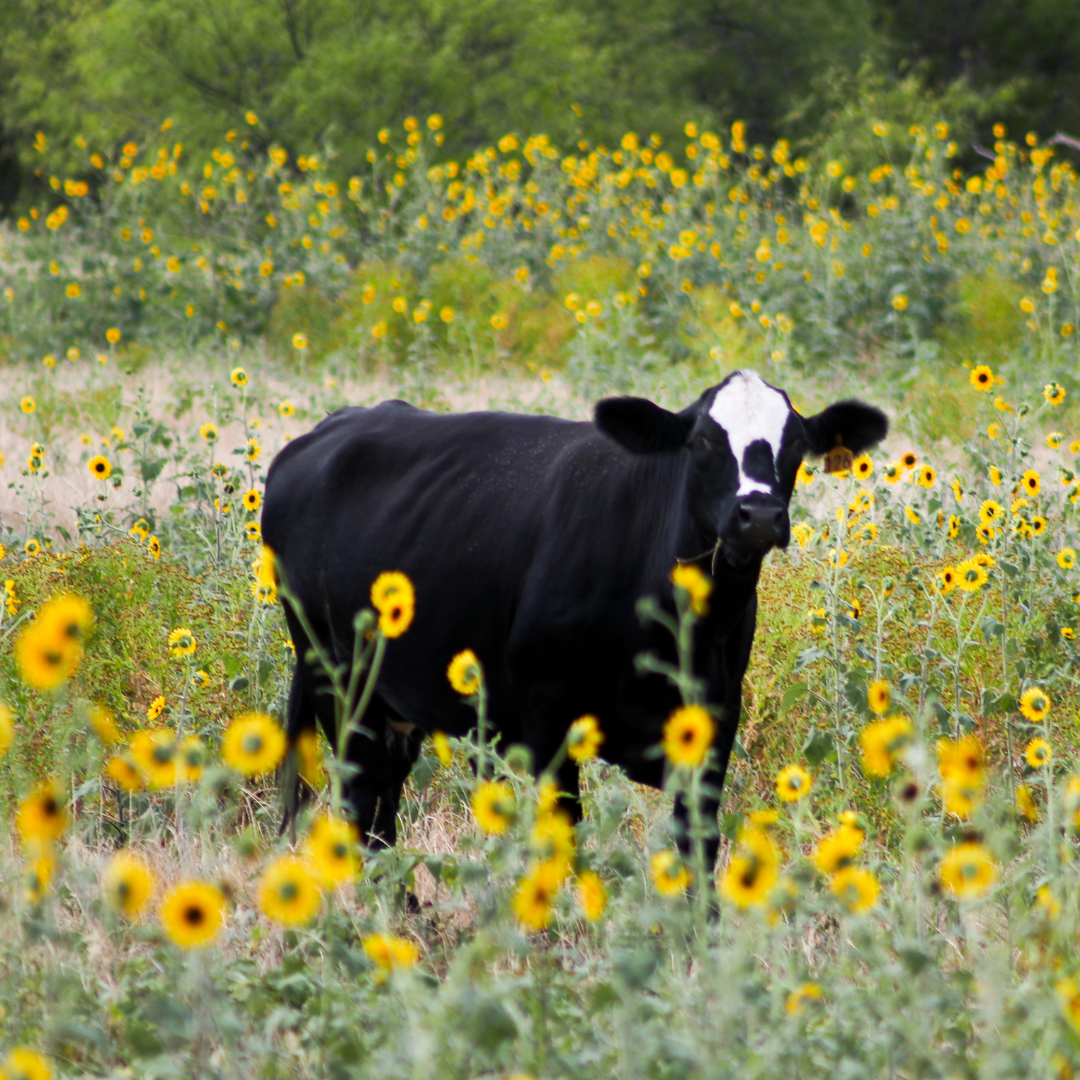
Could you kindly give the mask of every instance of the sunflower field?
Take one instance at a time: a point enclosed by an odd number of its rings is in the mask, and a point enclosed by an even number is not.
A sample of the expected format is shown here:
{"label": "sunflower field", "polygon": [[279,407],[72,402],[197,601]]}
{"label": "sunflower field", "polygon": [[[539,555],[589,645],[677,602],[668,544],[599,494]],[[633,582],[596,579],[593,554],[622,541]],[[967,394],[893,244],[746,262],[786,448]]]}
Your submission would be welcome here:
{"label": "sunflower field", "polygon": [[[189,161],[171,124],[110,154],[88,145],[84,174],[50,177],[53,200],[0,228],[0,346],[9,389],[0,402],[0,807],[10,825],[0,852],[0,1067],[7,1078],[90,1077],[657,1077],[1073,1077],[1080,1069],[1080,567],[1080,420],[1075,327],[1080,323],[1080,179],[1055,146],[995,129],[979,171],[961,171],[947,123],[900,132],[875,124],[879,161],[802,160],[784,144],[754,146],[740,123],[722,136],[687,124],[685,146],[627,132],[607,148],[509,134],[460,163],[441,159],[438,115],[381,133],[364,176],[337,176],[332,150],[292,160],[280,147],[260,148],[252,112],[206,161]],[[533,776],[521,748],[486,739],[484,656],[460,653],[445,675],[480,721],[471,738],[431,737],[406,787],[394,850],[366,850],[349,821],[340,748],[313,737],[289,747],[281,725],[294,663],[273,559],[258,526],[267,465],[277,451],[333,408],[399,396],[436,410],[496,408],[585,418],[600,395],[632,392],[680,408],[736,367],[755,366],[805,413],[854,393],[890,412],[891,436],[838,475],[806,461],[792,503],[792,545],[767,557],[740,733],[718,822],[693,820],[690,851],[681,855],[670,827],[671,797],[700,785],[716,721],[688,671],[672,673],[685,699],[664,728],[667,791],[639,788],[602,760],[605,732],[595,716],[577,719],[559,750],[582,768],[584,821],[568,821],[550,775]],[[382,658],[438,598],[422,595],[391,565],[373,585],[355,669],[331,671],[340,708],[373,684]],[[683,627],[717,602],[706,574],[683,566],[672,572]],[[283,830],[293,780],[310,796]],[[718,867],[704,865],[704,839],[721,835]]]}

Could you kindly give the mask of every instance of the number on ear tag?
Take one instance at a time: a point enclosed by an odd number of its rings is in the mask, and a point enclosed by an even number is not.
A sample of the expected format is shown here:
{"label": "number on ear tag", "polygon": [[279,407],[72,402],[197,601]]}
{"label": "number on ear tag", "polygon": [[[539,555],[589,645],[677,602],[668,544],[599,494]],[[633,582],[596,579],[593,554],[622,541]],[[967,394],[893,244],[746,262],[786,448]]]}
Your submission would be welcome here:
{"label": "number on ear tag", "polygon": [[838,439],[837,445],[824,456],[823,468],[826,473],[842,473],[850,470],[854,461],[852,452],[844,446]]}

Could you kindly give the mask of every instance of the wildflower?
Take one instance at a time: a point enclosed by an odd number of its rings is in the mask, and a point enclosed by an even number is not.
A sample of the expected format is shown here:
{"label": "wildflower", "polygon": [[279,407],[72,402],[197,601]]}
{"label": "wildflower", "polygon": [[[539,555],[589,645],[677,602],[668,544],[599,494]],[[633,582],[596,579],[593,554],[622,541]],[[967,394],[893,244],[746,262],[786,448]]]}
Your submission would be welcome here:
{"label": "wildflower", "polygon": [[785,802],[795,802],[803,798],[809,791],[812,785],[812,777],[804,768],[797,764],[793,764],[781,770],[776,779],[776,788],[778,796]]}
{"label": "wildflower", "polygon": [[671,581],[676,588],[684,590],[687,594],[690,602],[690,606],[696,615],[703,616],[708,613],[708,600],[712,590],[712,581],[698,566],[692,563],[679,563],[671,570]]}
{"label": "wildflower", "polygon": [[69,593],[51,599],[40,608],[37,619],[22,631],[15,644],[16,661],[24,681],[37,690],[50,690],[74,675],[83,657],[83,642],[93,622],[93,613],[89,604],[82,598]]}
{"label": "wildflower", "polygon": [[199,429],[201,437],[206,441],[211,443],[217,440],[218,436],[218,430],[215,424],[211,422],[205,422]]}
{"label": "wildflower", "polygon": [[88,464],[88,468],[91,474],[97,479],[106,480],[110,477],[112,470],[111,464],[105,456],[98,455],[91,459]]}
{"label": "wildflower", "polygon": [[24,887],[24,894],[28,903],[39,904],[44,901],[55,870],[55,861],[51,854],[48,850],[39,850],[36,857],[32,858],[25,869],[23,877]]}
{"label": "wildflower", "polygon": [[906,310],[909,305],[909,301],[907,296],[901,293],[896,295],[892,298],[892,306],[899,312]]}
{"label": "wildflower", "polygon": [[905,515],[909,522],[916,525],[920,523],[921,520],[917,512],[910,506],[905,506]]}
{"label": "wildflower", "polygon": [[34,412],[36,408],[36,403],[33,397],[25,396],[20,400],[20,407],[23,413],[28,415]]}
{"label": "wildflower", "polygon": [[302,350],[308,347],[308,340],[305,334],[299,332],[292,335],[292,344],[295,349]]}
{"label": "wildflower", "polygon": [[247,441],[245,456],[249,462],[254,462],[258,460],[261,455],[261,446],[257,438],[249,437]]}
{"label": "wildflower", "polygon": [[160,909],[161,922],[170,939],[178,946],[185,949],[202,948],[213,942],[223,926],[225,898],[218,888],[200,881],[185,881],[172,888],[164,899]]}
{"label": "wildflower", "polygon": [[474,791],[471,798],[473,814],[478,825],[484,832],[494,835],[500,835],[506,831],[512,821],[515,811],[515,802],[513,792],[507,784],[494,781],[484,781]]}
{"label": "wildflower", "polygon": [[949,779],[939,788],[945,812],[953,814],[962,819],[968,819],[982,802],[982,789],[980,785],[960,779]]}
{"label": "wildflower", "polygon": [[911,723],[905,718],[899,716],[869,724],[860,734],[859,739],[862,749],[862,761],[864,772],[871,776],[880,777],[888,776],[910,742],[912,734]]}
{"label": "wildflower", "polygon": [[980,507],[979,514],[981,523],[991,525],[995,525],[1004,520],[1005,515],[1005,511],[1002,505],[995,500],[989,499],[983,502]]}
{"label": "wildflower", "polygon": [[397,969],[406,969],[415,966],[419,958],[419,953],[415,945],[406,939],[394,936],[378,934],[365,937],[362,942],[364,950],[371,961],[384,971],[388,972]]}
{"label": "wildflower", "polygon": [[260,522],[253,521],[245,522],[245,536],[250,541],[260,541],[262,536]]}
{"label": "wildflower", "polygon": [[48,1058],[43,1055],[24,1047],[14,1047],[5,1057],[3,1063],[3,1075],[9,1080],[51,1080],[53,1074]]}
{"label": "wildflower", "polygon": [[539,861],[551,864],[553,874],[557,869],[561,874],[560,881],[569,874],[575,850],[575,837],[574,828],[569,816],[565,811],[557,808],[540,811],[530,837],[530,846],[537,856]]}
{"label": "wildflower", "polygon": [[250,489],[244,493],[242,500],[242,504],[245,510],[252,513],[257,511],[261,504],[262,498],[260,493],[255,489]]}
{"label": "wildflower", "polygon": [[785,1004],[785,1010],[791,1015],[796,1015],[801,1011],[804,1004],[816,1002],[822,1000],[822,992],[820,986],[816,983],[806,983],[788,994]]}
{"label": "wildflower", "polygon": [[6,754],[10,748],[14,737],[14,717],[10,708],[0,701],[0,757]]}
{"label": "wildflower", "polygon": [[1043,390],[1043,395],[1045,399],[1052,407],[1056,407],[1062,403],[1066,396],[1066,392],[1064,388],[1055,382],[1051,382],[1046,384]]}
{"label": "wildflower", "polygon": [[1021,479],[1021,486],[1028,495],[1032,497],[1038,496],[1040,489],[1040,477],[1037,471],[1030,469],[1025,471]]}
{"label": "wildflower", "polygon": [[663,729],[663,749],[669,761],[675,766],[684,765],[694,768],[702,764],[715,736],[715,723],[705,708],[699,705],[690,705],[678,708],[671,714]]}
{"label": "wildflower", "polygon": [[960,589],[966,592],[976,592],[988,582],[988,574],[985,568],[972,560],[967,560],[956,567],[957,583]]}
{"label": "wildflower", "polygon": [[379,629],[386,638],[398,638],[407,631],[413,619],[415,607],[415,596],[412,584],[408,577],[400,572],[393,571],[381,573],[371,587],[371,602],[379,613]]}
{"label": "wildflower", "polygon": [[918,460],[917,455],[913,452],[909,451],[902,456],[900,460],[901,466],[907,471],[913,469]]}
{"label": "wildflower", "polygon": [[862,454],[852,462],[851,471],[853,476],[862,481],[868,479],[873,472],[874,467],[872,459],[866,454]]}
{"label": "wildflower", "polygon": [[301,779],[313,789],[318,790],[322,785],[325,776],[322,761],[322,752],[317,731],[313,728],[307,728],[299,733],[294,742],[294,747],[297,756],[298,772]]}
{"label": "wildflower", "polygon": [[767,900],[777,882],[780,853],[770,837],[762,830],[755,828],[742,831],[736,852],[732,857],[719,885],[720,895],[741,909],[762,904]]}
{"label": "wildflower", "polygon": [[607,892],[602,880],[594,871],[585,871],[578,876],[576,892],[578,901],[586,918],[592,921],[598,920],[603,914],[607,905]]}
{"label": "wildflower", "polygon": [[993,526],[986,524],[980,524],[976,529],[976,534],[980,543],[987,544],[995,538],[996,530]]}
{"label": "wildflower", "polygon": [[883,679],[879,679],[870,683],[867,691],[868,705],[871,711],[876,714],[881,715],[888,711],[890,703],[890,695],[888,683]]}
{"label": "wildflower", "polygon": [[883,470],[883,474],[886,480],[890,483],[897,483],[902,474],[902,466],[898,463],[888,463]]}
{"label": "wildflower", "polygon": [[670,895],[685,892],[691,882],[690,870],[686,866],[676,851],[665,849],[653,855],[650,868],[653,883],[661,894]]}
{"label": "wildflower", "polygon": [[944,780],[962,784],[969,784],[981,787],[985,780],[984,764],[985,760],[982,744],[975,735],[966,735],[955,741],[946,738],[939,740],[937,747],[939,772]]}
{"label": "wildflower", "polygon": [[192,656],[196,650],[196,640],[189,629],[182,627],[174,630],[170,633],[168,641],[170,651],[174,657]]}
{"label": "wildflower", "polygon": [[1070,548],[1063,548],[1057,555],[1057,562],[1062,569],[1070,570],[1076,565],[1076,553],[1074,549]]}
{"label": "wildflower", "polygon": [[140,770],[149,787],[153,789],[164,789],[175,786],[177,779],[177,764],[176,760],[177,746],[175,733],[164,729],[158,729],[150,731],[139,731],[132,738],[129,745],[132,758]]}
{"label": "wildflower", "polygon": [[142,776],[136,767],[128,758],[120,756],[113,756],[105,763],[105,773],[120,789],[129,793],[133,793],[140,790],[142,786]]}
{"label": "wildflower", "polygon": [[280,726],[266,713],[252,711],[243,713],[234,718],[224,733],[221,749],[222,756],[228,765],[247,776],[252,777],[270,772],[279,765],[286,752],[286,737]]}
{"label": "wildflower", "polygon": [[848,908],[853,914],[863,914],[876,906],[880,893],[880,886],[874,874],[869,870],[861,867],[847,866],[835,873],[830,880],[830,889]]}
{"label": "wildflower", "polygon": [[112,745],[123,741],[123,736],[116,722],[115,716],[109,708],[100,704],[95,704],[90,708],[89,717],[95,733],[104,745]]}
{"label": "wildflower", "polygon": [[1047,766],[1052,758],[1052,750],[1049,744],[1042,738],[1033,738],[1026,746],[1024,755],[1030,767],[1034,769]]}
{"label": "wildflower", "polygon": [[114,911],[132,918],[137,917],[145,907],[153,891],[155,878],[145,861],[129,851],[120,851],[109,860],[102,877],[102,889],[106,902]]}
{"label": "wildflower", "polygon": [[948,595],[956,585],[958,580],[958,575],[956,569],[952,567],[946,567],[937,573],[936,578],[938,583],[937,588],[942,595]]}
{"label": "wildflower", "polygon": [[577,762],[582,762],[594,758],[604,740],[604,736],[595,717],[591,715],[586,715],[574,721],[569,730],[567,752],[571,759]]}
{"label": "wildflower", "polygon": [[149,526],[145,518],[140,518],[132,525],[128,534],[140,540],[145,540],[149,535]]}
{"label": "wildflower", "polygon": [[333,817],[327,814],[316,819],[306,844],[305,851],[318,873],[324,885],[329,888],[355,879],[361,867],[358,830],[354,824]]}
{"label": "wildflower", "polygon": [[917,483],[921,486],[928,489],[932,487],[936,481],[936,473],[932,466],[928,465],[924,465],[920,471],[918,476]]}
{"label": "wildflower", "polygon": [[527,929],[538,931],[546,928],[550,923],[553,913],[552,907],[554,899],[562,880],[557,871],[550,864],[541,863],[534,866],[520,882],[512,900],[512,907],[518,919]]}
{"label": "wildflower", "polygon": [[1045,692],[1035,687],[1031,687],[1022,694],[1019,706],[1022,715],[1031,722],[1040,722],[1046,718],[1051,706],[1050,698]]}
{"label": "wildflower", "polygon": [[863,844],[865,836],[863,830],[847,823],[841,823],[837,828],[819,840],[811,856],[811,860],[821,873],[831,875],[854,860]]}
{"label": "wildflower", "polygon": [[166,705],[166,698],[162,695],[160,695],[152,700],[147,709],[146,715],[148,722],[153,722],[160,716]]}
{"label": "wildflower", "polygon": [[796,484],[808,485],[813,482],[814,473],[813,469],[807,467],[804,463],[800,462],[796,477]]}
{"label": "wildflower", "polygon": [[995,384],[995,378],[991,368],[986,365],[977,365],[970,373],[969,380],[972,386],[978,390],[983,391],[988,391],[992,390]]}
{"label": "wildflower", "polygon": [[322,897],[318,883],[303,859],[293,856],[282,856],[271,862],[260,879],[258,891],[258,904],[260,909],[270,920],[286,926],[303,925],[310,921],[320,906]]}
{"label": "wildflower", "polygon": [[241,367],[235,367],[230,374],[230,381],[236,386],[242,388],[248,383],[248,377],[246,371]]}
{"label": "wildflower", "polygon": [[295,407],[290,401],[284,400],[278,405],[279,415],[283,418],[291,418],[295,413]]}
{"label": "wildflower", "polygon": [[1002,479],[1000,470],[995,466],[988,466],[988,476],[991,482],[995,486],[1000,486]]}
{"label": "wildflower", "polygon": [[50,842],[56,840],[67,826],[67,814],[60,805],[57,787],[52,780],[47,780],[38,785],[33,792],[20,801],[16,815],[16,828],[24,844],[35,842]]}
{"label": "wildflower", "polygon": [[943,886],[950,894],[961,899],[973,899],[984,895],[997,879],[998,866],[984,845],[976,842],[968,841],[950,848],[942,860],[939,869],[939,875]]}
{"label": "wildflower", "polygon": [[268,545],[263,544],[259,558],[255,560],[252,566],[254,577],[252,588],[259,603],[268,604],[275,603],[277,596],[277,576],[275,555],[272,549]]}
{"label": "wildflower", "polygon": [[1016,789],[1016,806],[1024,817],[1030,822],[1034,822],[1038,820],[1038,809],[1030,789],[1025,785],[1018,785]]}
{"label": "wildflower", "polygon": [[452,764],[453,756],[448,737],[442,731],[435,731],[432,735],[432,744],[437,758],[440,764],[443,768],[447,768]]}
{"label": "wildflower", "polygon": [[454,656],[447,670],[448,679],[453,689],[462,696],[471,696],[478,693],[481,685],[482,671],[478,659],[471,649],[466,649]]}
{"label": "wildflower", "polygon": [[1064,434],[1060,432],[1050,432],[1046,438],[1046,445],[1052,449],[1057,449],[1061,444],[1064,438]]}

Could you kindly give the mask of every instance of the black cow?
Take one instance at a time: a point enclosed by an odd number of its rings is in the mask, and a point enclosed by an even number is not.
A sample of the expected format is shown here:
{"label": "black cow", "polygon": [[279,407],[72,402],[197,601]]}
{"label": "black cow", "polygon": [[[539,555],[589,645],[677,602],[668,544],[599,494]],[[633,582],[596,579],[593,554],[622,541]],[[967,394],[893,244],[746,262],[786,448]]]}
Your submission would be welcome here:
{"label": "black cow", "polygon": [[[669,574],[676,562],[697,562],[715,581],[708,614],[695,626],[694,667],[720,711],[710,788],[721,789],[740,715],[742,683],[755,631],[757,582],[764,553],[789,542],[788,504],[803,455],[820,455],[841,444],[856,454],[883,439],[889,425],[883,412],[856,401],[842,401],[809,418],[792,411],[787,395],[748,371],[734,373],[678,414],[636,397],[599,401],[593,422],[491,412],[436,416],[399,401],[339,410],[282,450],[269,470],[261,529],[320,642],[342,664],[352,658],[354,614],[369,603],[370,584],[384,569],[403,570],[415,585],[416,614],[408,633],[391,641],[364,724],[370,733],[353,736],[347,754],[359,768],[346,793],[366,842],[394,844],[401,787],[415,761],[424,732],[466,733],[475,723],[474,711],[452,689],[445,674],[451,657],[469,647],[480,657],[489,691],[491,729],[507,744],[526,744],[539,768],[552,759],[574,718],[595,714],[605,735],[603,754],[636,781],[661,786],[663,762],[652,752],[679,697],[662,676],[637,674],[633,659],[647,650],[674,662],[674,646],[666,631],[642,625],[634,610],[639,597],[654,596],[670,611],[675,606]],[[291,741],[317,720],[334,742],[334,705],[319,670],[306,661],[310,645],[289,605],[285,609],[298,656],[286,721]],[[570,762],[558,777],[563,791],[577,793],[577,771]],[[704,809],[715,822],[716,798],[711,795]]]}

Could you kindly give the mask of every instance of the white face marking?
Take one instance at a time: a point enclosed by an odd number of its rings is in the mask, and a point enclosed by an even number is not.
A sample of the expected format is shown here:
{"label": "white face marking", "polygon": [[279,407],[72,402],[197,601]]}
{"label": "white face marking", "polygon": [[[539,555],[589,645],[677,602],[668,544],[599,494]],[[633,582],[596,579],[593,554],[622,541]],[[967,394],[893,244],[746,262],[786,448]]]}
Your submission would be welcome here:
{"label": "white face marking", "polygon": [[783,431],[790,412],[789,406],[783,394],[767,385],[754,371],[736,372],[717,394],[709,410],[710,417],[726,431],[731,449],[738,465],[740,482],[737,494],[742,495],[752,492],[772,493],[770,487],[745,476],[743,458],[747,447],[755,441],[764,440],[771,446],[775,463],[779,455]]}

